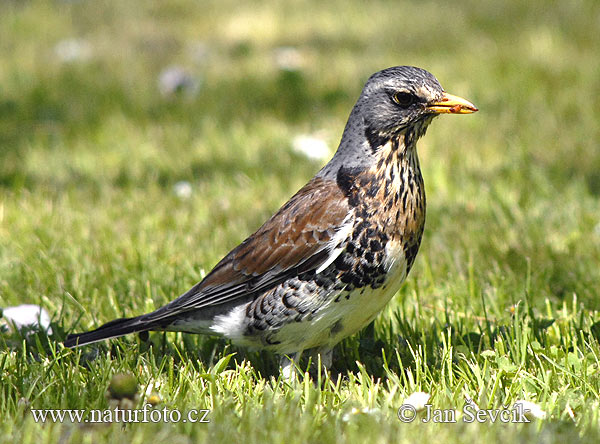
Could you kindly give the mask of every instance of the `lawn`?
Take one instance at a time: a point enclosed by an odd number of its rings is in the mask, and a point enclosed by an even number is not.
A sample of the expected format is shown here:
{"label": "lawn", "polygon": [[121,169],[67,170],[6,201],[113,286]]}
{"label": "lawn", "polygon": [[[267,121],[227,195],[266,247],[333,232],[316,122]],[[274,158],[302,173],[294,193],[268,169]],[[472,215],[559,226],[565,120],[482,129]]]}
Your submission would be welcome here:
{"label": "lawn", "polygon": [[[250,443],[437,442],[597,442],[600,438],[600,81],[600,3],[594,0],[574,2],[520,1],[411,2],[299,1],[29,1],[3,1],[0,14],[0,307],[38,303],[52,318],[52,335],[16,333],[5,327],[0,335],[0,442],[236,442]],[[221,257],[253,231],[314,174],[334,152],[350,110],[369,74],[393,65],[417,65],[434,73],[448,92],[470,99],[481,111],[474,115],[436,119],[418,146],[429,205],[423,243],[409,279],[374,323],[336,348],[331,374],[308,374],[291,383],[278,377],[277,356],[239,349],[218,338],[155,332],[145,341],[135,335],[70,351],[61,345],[66,334],[92,328],[117,317],[137,315],[163,305],[199,281]],[[545,413],[545,418],[512,424],[481,422],[423,423],[424,413],[411,423],[400,422],[397,413],[407,396],[426,391],[434,408],[461,412],[470,398],[483,410],[509,407],[519,400],[535,402]],[[150,400],[157,410],[208,410],[206,423],[36,423],[31,409],[78,409],[141,408]],[[295,148],[298,137],[308,135],[328,144],[326,156],[309,157]],[[117,386],[120,379],[131,378],[133,399],[123,398]]]}

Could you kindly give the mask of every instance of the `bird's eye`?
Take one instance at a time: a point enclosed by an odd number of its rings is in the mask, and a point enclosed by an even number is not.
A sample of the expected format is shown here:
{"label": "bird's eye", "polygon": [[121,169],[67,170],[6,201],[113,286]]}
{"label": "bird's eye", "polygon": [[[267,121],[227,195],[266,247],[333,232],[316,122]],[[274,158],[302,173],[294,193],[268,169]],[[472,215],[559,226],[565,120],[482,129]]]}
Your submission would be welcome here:
{"label": "bird's eye", "polygon": [[399,92],[393,95],[393,101],[402,107],[407,107],[411,105],[415,102],[415,97],[414,95],[407,92]]}

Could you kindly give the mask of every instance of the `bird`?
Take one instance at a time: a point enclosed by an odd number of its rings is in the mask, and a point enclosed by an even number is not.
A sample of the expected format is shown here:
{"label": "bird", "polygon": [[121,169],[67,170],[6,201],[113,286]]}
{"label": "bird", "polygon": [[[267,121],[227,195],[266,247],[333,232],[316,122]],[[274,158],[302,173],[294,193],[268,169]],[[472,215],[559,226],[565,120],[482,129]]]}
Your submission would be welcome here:
{"label": "bird", "polygon": [[414,66],[395,66],[377,72],[370,76],[350,113],[337,150],[329,162],[303,187],[257,230],[220,260],[203,279],[182,295],[152,312],[135,317],[116,319],[91,331],[67,336],[64,346],[74,347],[137,332],[172,331],[222,336],[239,346],[267,350],[281,355],[280,370],[285,377],[293,377],[295,366],[303,352],[320,355],[322,366],[331,367],[333,346],[372,322],[399,289],[414,264],[424,230],[426,210],[426,196],[416,145],[434,118],[442,114],[468,114],[478,111],[475,105],[463,98],[446,93],[432,73]]}

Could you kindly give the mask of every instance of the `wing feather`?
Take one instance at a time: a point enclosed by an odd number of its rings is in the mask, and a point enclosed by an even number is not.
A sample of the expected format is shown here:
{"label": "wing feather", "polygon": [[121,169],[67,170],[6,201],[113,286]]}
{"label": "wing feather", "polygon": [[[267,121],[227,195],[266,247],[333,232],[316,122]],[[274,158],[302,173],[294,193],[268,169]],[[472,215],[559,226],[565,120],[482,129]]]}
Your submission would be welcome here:
{"label": "wing feather", "polygon": [[172,317],[182,312],[230,302],[238,298],[247,297],[263,292],[279,284],[292,276],[305,272],[320,269],[321,265],[333,262],[331,255],[340,253],[334,244],[337,233],[347,230],[351,208],[346,198],[335,181],[318,178],[313,179],[290,199],[287,203],[253,234],[223,258],[206,277],[187,292],[167,305],[147,315],[145,320],[153,322]]}

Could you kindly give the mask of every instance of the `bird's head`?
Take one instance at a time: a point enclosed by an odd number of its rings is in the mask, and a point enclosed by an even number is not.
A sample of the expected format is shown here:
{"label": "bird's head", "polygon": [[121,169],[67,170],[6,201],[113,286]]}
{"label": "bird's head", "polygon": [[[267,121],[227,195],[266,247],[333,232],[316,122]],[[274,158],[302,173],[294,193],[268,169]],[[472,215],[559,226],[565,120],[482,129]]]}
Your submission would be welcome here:
{"label": "bird's head", "polygon": [[459,97],[446,93],[436,78],[427,71],[416,67],[406,66],[399,66],[386,69],[372,75],[367,82],[357,103],[355,109],[362,116],[366,134],[369,139],[373,138],[375,142],[388,140],[406,129],[414,128],[416,130],[415,139],[421,136],[433,117],[442,113],[463,114],[476,112],[477,108],[470,102]]}
{"label": "bird's head", "polygon": [[428,125],[434,117],[442,113],[463,114],[476,112],[477,108],[469,101],[445,92],[436,78],[426,70],[409,66],[399,66],[383,70],[372,75],[368,80],[350,115],[337,151],[333,158],[318,174],[324,177],[335,177],[340,168],[351,169],[366,169],[379,161],[380,147],[386,146],[392,139],[403,140],[396,146],[402,146],[404,152],[415,153],[416,140],[424,134]]}

